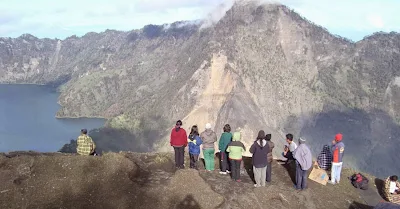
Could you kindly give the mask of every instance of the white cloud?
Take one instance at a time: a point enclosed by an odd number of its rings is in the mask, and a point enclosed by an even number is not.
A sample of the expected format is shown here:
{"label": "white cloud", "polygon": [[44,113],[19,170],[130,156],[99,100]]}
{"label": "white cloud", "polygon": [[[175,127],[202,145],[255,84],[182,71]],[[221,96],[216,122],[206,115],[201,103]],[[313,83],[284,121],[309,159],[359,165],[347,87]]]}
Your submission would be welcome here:
{"label": "white cloud", "polygon": [[381,16],[377,15],[373,14],[375,15],[369,15],[367,18],[368,22],[369,20],[370,25],[378,29],[383,29],[385,25],[385,24]]}

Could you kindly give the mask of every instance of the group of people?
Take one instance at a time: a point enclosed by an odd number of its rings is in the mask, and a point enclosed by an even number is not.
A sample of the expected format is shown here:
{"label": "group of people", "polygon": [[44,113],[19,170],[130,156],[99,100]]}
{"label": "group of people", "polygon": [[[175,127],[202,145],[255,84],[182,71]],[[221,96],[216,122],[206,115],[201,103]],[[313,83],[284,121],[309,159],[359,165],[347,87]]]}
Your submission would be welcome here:
{"label": "group of people", "polygon": [[[171,132],[170,141],[170,145],[174,148],[175,154],[175,162],[178,169],[184,169],[184,159],[185,147],[188,146],[190,161],[190,168],[197,169],[201,146],[202,146],[205,164],[205,169],[213,172],[215,164],[215,150],[214,145],[217,141],[217,135],[212,129],[211,123],[207,123],[204,130],[201,134],[196,125],[192,126],[189,136],[182,127],[182,121],[178,120],[175,126]],[[218,143],[218,152],[220,153],[221,167],[220,174],[226,175],[230,173],[234,181],[240,182],[240,171],[242,160],[242,155],[247,149],[241,141],[241,136],[240,132],[231,133],[231,128],[228,123],[223,127],[223,131]],[[303,190],[307,188],[307,172],[313,165],[312,153],[306,143],[306,139],[300,138],[298,142],[299,146],[294,142],[292,134],[287,134],[286,137],[287,144],[284,148],[282,155],[286,159],[285,163],[295,170],[296,174],[296,184],[295,186],[297,190]],[[275,146],[271,139],[271,134],[267,134],[262,130],[260,130],[256,139],[249,150],[252,155],[252,160],[255,183],[254,187],[260,187],[271,181],[271,164],[273,160],[272,152]],[[343,163],[344,145],[342,141],[342,134],[337,134],[332,142],[331,146],[326,145],[321,153],[318,157],[316,163],[323,169],[327,170],[331,169],[331,184],[336,184],[340,182],[340,176]]]}
{"label": "group of people", "polygon": [[[214,171],[215,163],[215,150],[214,145],[217,141],[217,135],[212,129],[211,123],[207,123],[204,130],[201,134],[196,125],[192,126],[189,136],[182,127],[182,121],[178,120],[170,136],[170,145],[173,146],[175,153],[175,164],[177,168],[184,169],[184,159],[185,147],[188,147],[190,159],[190,168],[197,169],[201,146],[202,145],[206,171]],[[220,174],[231,174],[233,181],[241,182],[240,175],[240,170],[242,163],[242,156],[246,149],[244,145],[241,141],[241,133],[237,132],[231,133],[231,126],[227,124],[223,127],[223,131],[218,143],[218,149],[220,154],[221,166]],[[295,169],[296,175],[296,181],[295,188],[298,190],[303,190],[307,188],[307,172],[312,166],[312,155],[311,151],[307,145],[305,139],[301,138],[298,139],[299,147],[293,140],[293,134],[286,134],[286,144],[281,155],[286,159],[285,163],[291,168]],[[275,146],[271,140],[272,136],[260,130],[256,139],[249,150],[252,155],[252,160],[255,183],[255,187],[265,186],[266,182],[271,182],[271,173],[273,157],[272,152]],[[331,184],[339,184],[341,175],[345,146],[343,142],[343,135],[339,133],[332,142],[331,146],[325,144],[322,150],[314,164],[327,171],[331,170]],[[86,129],[82,129],[81,134],[77,140],[77,153],[80,155],[93,156],[97,155],[95,150],[96,146],[93,140],[88,134]],[[385,183],[384,192],[388,201],[395,203],[400,204],[400,184],[398,181],[398,177],[394,175],[387,178]]]}

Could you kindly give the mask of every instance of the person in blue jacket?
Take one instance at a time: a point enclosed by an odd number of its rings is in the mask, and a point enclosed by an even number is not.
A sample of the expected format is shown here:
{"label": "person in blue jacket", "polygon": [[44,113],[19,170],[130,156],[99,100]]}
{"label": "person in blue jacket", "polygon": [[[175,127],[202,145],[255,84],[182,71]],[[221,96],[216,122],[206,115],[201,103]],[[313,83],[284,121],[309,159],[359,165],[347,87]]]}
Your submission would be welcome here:
{"label": "person in blue jacket", "polygon": [[201,138],[199,135],[198,129],[197,125],[194,125],[191,129],[191,131],[188,138],[189,156],[190,158],[190,168],[198,170],[197,163],[199,158],[200,150],[200,145],[203,143]]}

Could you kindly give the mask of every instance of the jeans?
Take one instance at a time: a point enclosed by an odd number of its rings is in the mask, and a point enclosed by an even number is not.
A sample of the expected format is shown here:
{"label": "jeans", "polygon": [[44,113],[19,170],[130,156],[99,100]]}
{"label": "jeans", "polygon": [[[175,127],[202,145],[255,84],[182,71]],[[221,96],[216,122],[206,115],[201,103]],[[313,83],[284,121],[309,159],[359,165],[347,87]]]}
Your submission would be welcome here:
{"label": "jeans", "polygon": [[215,162],[214,158],[215,150],[216,149],[203,149],[203,153],[204,157],[206,170],[212,171],[214,170]]}
{"label": "jeans", "polygon": [[226,171],[230,170],[229,165],[228,153],[226,152],[222,152],[221,150],[220,154],[221,160],[221,170],[222,172],[226,172]]}
{"label": "jeans", "polygon": [[189,154],[190,158],[190,168],[196,169],[198,168],[197,165],[198,160],[199,156],[198,154]]}
{"label": "jeans", "polygon": [[337,182],[338,184],[340,181],[340,179],[342,167],[342,163],[332,163],[331,176],[331,183],[333,183],[333,184]]}
{"label": "jeans", "polygon": [[254,176],[255,181],[258,186],[265,186],[266,182],[265,180],[266,178],[266,174],[267,166],[261,168],[257,168],[253,166],[253,170]]}
{"label": "jeans", "polygon": [[306,189],[307,187],[307,170],[302,170],[302,169],[299,163],[296,160],[296,189]]}
{"label": "jeans", "polygon": [[181,147],[174,147],[175,155],[175,164],[177,168],[184,168],[184,148],[183,146]]}
{"label": "jeans", "polygon": [[235,160],[231,159],[230,161],[231,163],[231,169],[232,179],[235,180],[240,180],[240,174],[241,160]]}
{"label": "jeans", "polygon": [[267,182],[271,182],[272,170],[272,163],[268,163],[267,165],[266,174],[266,180]]}

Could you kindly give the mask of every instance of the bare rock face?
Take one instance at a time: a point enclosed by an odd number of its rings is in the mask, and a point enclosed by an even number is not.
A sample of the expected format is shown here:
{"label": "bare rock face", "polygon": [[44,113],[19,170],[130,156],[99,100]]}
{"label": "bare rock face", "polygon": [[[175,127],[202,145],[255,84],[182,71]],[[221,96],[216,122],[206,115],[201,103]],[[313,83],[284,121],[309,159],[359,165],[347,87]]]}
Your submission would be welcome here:
{"label": "bare rock face", "polygon": [[[205,28],[195,23],[181,22],[163,26],[149,25],[140,30],[121,32],[109,30],[102,33],[89,33],[82,37],[70,37],[64,40],[38,39],[27,34],[16,39],[0,38],[0,83],[28,83],[60,85],[61,95],[59,101],[62,107],[58,113],[57,117],[103,117],[110,118],[108,125],[120,128],[135,129],[144,125],[137,118],[160,118],[146,128],[158,127],[163,134],[155,136],[159,142],[154,144],[153,150],[169,150],[168,136],[170,128],[176,120],[182,119],[187,132],[196,123],[202,130],[207,122],[212,123],[217,134],[221,134],[224,124],[229,123],[234,129],[242,132],[242,139],[247,146],[251,145],[259,129],[273,134],[273,140],[276,144],[275,154],[280,154],[284,141],[284,134],[288,132],[307,138],[315,153],[319,152],[323,144],[329,143],[337,132],[343,132],[346,145],[346,154],[349,165],[381,174],[389,175],[400,168],[388,167],[383,148],[376,145],[383,141],[393,145],[394,151],[400,148],[395,139],[400,137],[398,131],[400,90],[398,79],[400,75],[400,35],[396,33],[385,34],[377,33],[355,43],[343,38],[332,35],[325,29],[315,25],[283,5],[272,4],[262,5],[253,3],[235,4],[216,25]],[[368,166],[373,161],[377,168]],[[370,151],[377,156],[368,155]],[[166,120],[168,124],[159,124]]]}

